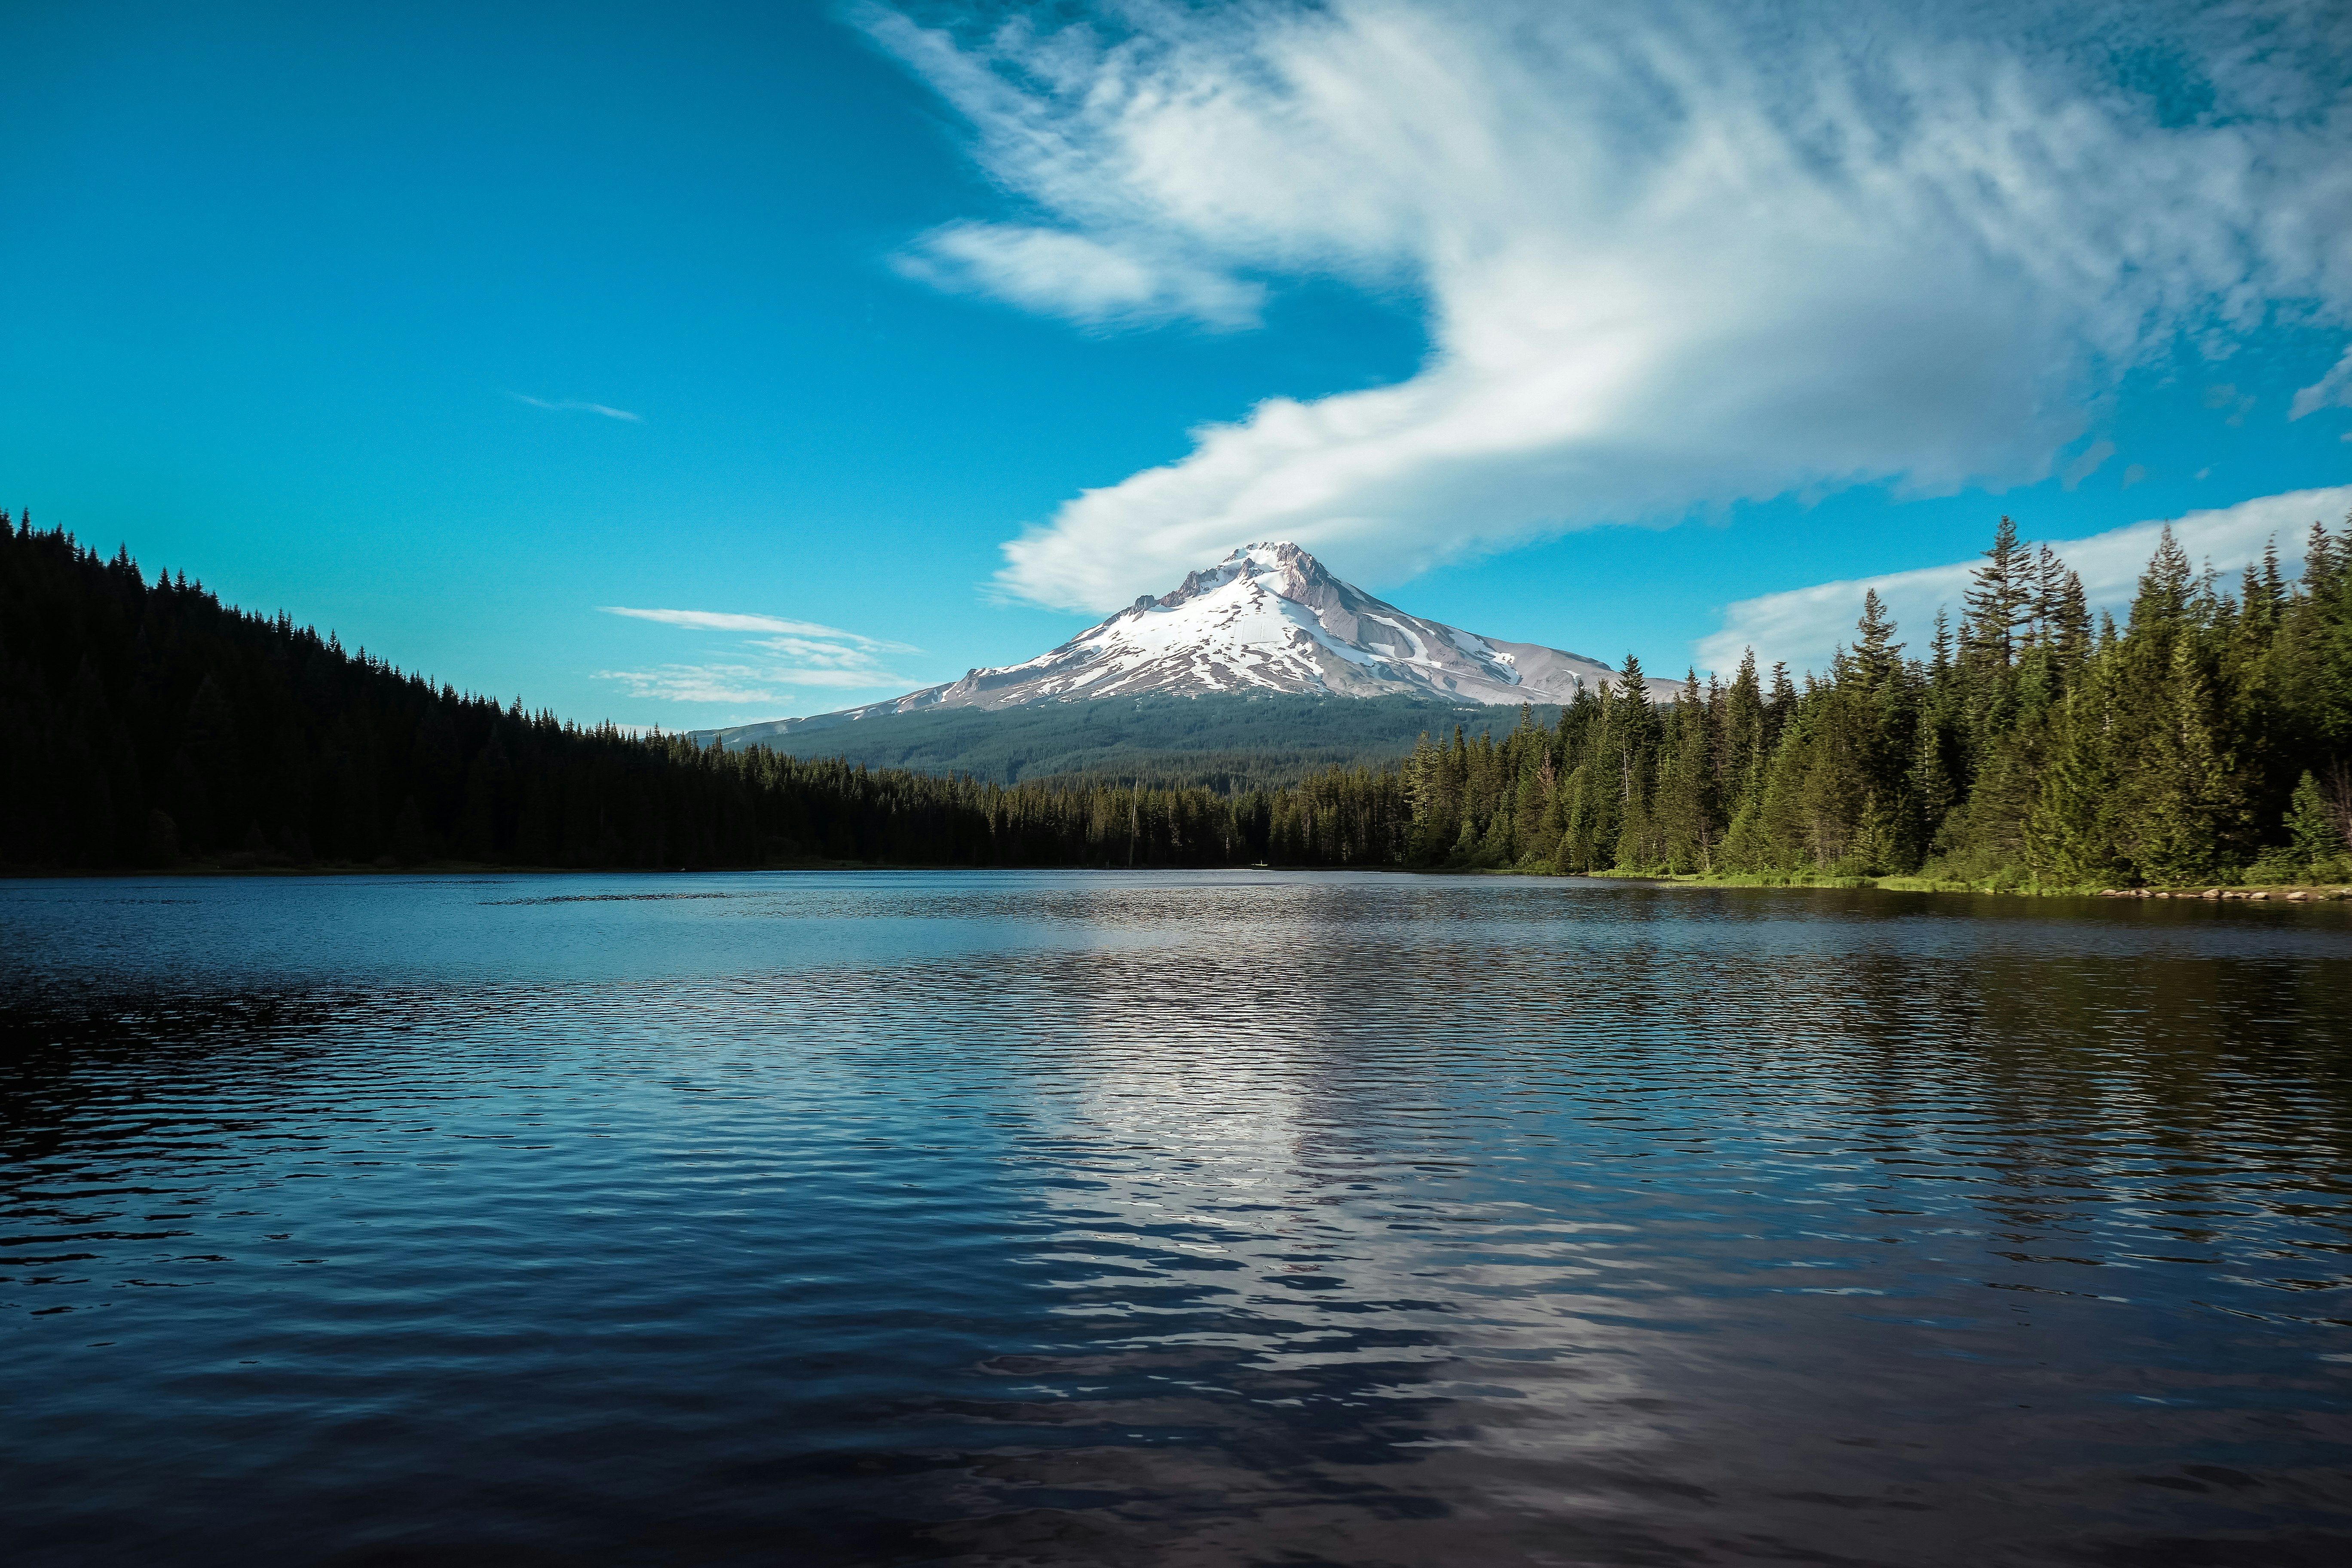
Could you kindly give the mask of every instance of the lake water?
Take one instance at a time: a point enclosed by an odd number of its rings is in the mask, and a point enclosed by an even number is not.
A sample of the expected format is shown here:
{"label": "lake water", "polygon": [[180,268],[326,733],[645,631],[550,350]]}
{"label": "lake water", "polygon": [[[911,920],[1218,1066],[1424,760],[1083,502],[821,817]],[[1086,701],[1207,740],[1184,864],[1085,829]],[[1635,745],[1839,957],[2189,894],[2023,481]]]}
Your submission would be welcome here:
{"label": "lake water", "polygon": [[2352,906],[2074,902],[1370,875],[868,874],[1,882],[0,1543],[11,1563],[544,1563],[2342,1564],[2352,1542]]}

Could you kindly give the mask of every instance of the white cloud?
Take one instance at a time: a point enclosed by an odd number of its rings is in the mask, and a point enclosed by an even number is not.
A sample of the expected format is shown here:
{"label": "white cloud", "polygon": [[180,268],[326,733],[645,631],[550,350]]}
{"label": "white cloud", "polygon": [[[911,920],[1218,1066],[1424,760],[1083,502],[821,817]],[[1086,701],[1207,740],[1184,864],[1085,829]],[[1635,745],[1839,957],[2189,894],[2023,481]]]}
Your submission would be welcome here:
{"label": "white cloud", "polygon": [[711,665],[662,665],[647,670],[597,670],[596,679],[624,681],[634,697],[688,702],[773,703],[790,700],[793,689],[903,689],[915,684],[900,677],[878,670],[715,664]]}
{"label": "white cloud", "polygon": [[934,229],[892,259],[899,272],[951,291],[991,294],[1030,310],[1064,316],[1087,324],[1137,323],[1187,318],[1221,329],[1257,325],[1265,293],[1263,286],[1146,253],[1134,253],[1085,236],[1066,231],[960,222]]}
{"label": "white cloud", "polygon": [[[1882,5],[1567,7],[1539,0],[1333,0],[1316,5],[1125,3],[1094,22],[1052,27],[1018,16],[986,33],[926,27],[880,8],[859,17],[966,118],[982,168],[1025,211],[1017,224],[953,224],[918,241],[902,264],[919,274],[1086,321],[1187,315],[1231,326],[1255,315],[1256,279],[1329,276],[1424,297],[1433,349],[1403,384],[1307,401],[1273,396],[1240,421],[1201,428],[1189,457],[1076,497],[1006,546],[1002,586],[1037,602],[1104,610],[1253,538],[1344,549],[1353,574],[1390,581],[1441,559],[1599,522],[1673,521],[1697,508],[1873,480],[1920,494],[2040,480],[2126,369],[2189,335],[2221,347],[2281,300],[2323,323],[2352,306],[2352,110],[2314,8],[2108,9],[2088,16]],[[2175,59],[2212,106],[2184,120],[2096,72],[2133,48]]]}
{"label": "white cloud", "polygon": [[516,401],[530,406],[551,411],[586,412],[625,422],[643,423],[642,416],[635,412],[596,403],[575,400],[545,400],[509,391],[508,395]]}
{"label": "white cloud", "polygon": [[752,672],[724,666],[698,667],[672,665],[647,670],[624,671],[600,670],[595,678],[625,682],[632,697],[698,703],[752,703],[774,700],[775,689],[751,679]]}
{"label": "white cloud", "polygon": [[598,606],[599,612],[693,629],[779,633],[803,638],[823,638],[881,651],[913,652],[920,651],[908,645],[879,640],[818,624],[753,614],[638,607]]}
{"label": "white cloud", "polygon": [[690,631],[770,634],[740,640],[723,662],[663,664],[650,668],[597,671],[597,678],[625,682],[634,697],[695,703],[778,704],[793,701],[796,689],[905,689],[918,683],[892,671],[881,656],[920,652],[908,645],[875,638],[823,625],[762,615],[711,611],[599,606],[603,613],[657,623]]}
{"label": "white cloud", "polygon": [[[1696,667],[1727,673],[1737,667],[1744,648],[1753,647],[1762,666],[1784,659],[1794,668],[1825,671],[1835,646],[1851,645],[1866,591],[1877,590],[1913,652],[1924,658],[1937,609],[1947,609],[1957,623],[1971,570],[1980,563],[1975,559],[1950,564],[1832,583],[1748,599],[1727,606],[1723,629],[1694,644]],[[2352,486],[2296,491],[2249,500],[2229,508],[2190,512],[2168,522],[2191,560],[2228,574],[2258,558],[2273,541],[2284,563],[2300,563],[2309,524],[2320,521],[2333,525],[2352,509]],[[2154,519],[2074,541],[2051,541],[2052,547],[2082,576],[2090,604],[2119,612],[2128,604],[2167,521]]]}
{"label": "white cloud", "polygon": [[2298,390],[2292,400],[2289,416],[2291,420],[2298,420],[2324,407],[2337,405],[2352,405],[2352,348],[2347,348],[2343,356],[2317,383]]}

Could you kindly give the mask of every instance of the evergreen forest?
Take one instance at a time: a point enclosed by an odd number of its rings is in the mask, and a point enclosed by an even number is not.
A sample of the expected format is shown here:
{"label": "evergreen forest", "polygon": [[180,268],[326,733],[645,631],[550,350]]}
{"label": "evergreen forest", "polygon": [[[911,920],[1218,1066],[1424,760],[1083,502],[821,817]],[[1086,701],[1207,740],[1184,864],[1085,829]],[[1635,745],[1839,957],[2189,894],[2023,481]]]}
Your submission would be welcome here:
{"label": "evergreen forest", "polygon": [[1729,681],[1687,678],[1678,702],[1653,704],[1631,657],[1616,682],[1503,732],[1423,737],[1409,755],[1263,786],[1222,789],[1097,773],[1005,783],[586,727],[425,680],[307,627],[233,608],[184,575],[146,578],[124,551],[108,559],[24,518],[0,531],[0,868],[17,872],[150,868],[477,865],[676,869],[819,864],[1201,867],[1259,864],[1816,879],[1898,876],[1999,889],[2352,880],[2352,532],[2314,524],[2299,576],[2284,576],[2274,553],[2224,588],[2165,532],[2122,625],[2088,610],[2081,581],[2050,549],[2029,550],[2005,518],[1954,619],[1939,615],[1923,648],[1904,644],[1874,592],[1866,597],[1852,646],[1802,682],[1748,658]]}
{"label": "evergreen forest", "polygon": [[1632,658],[1613,689],[1583,695],[1549,732],[1527,725],[1493,749],[1423,742],[1404,767],[1415,819],[1405,858],[1415,863],[1709,876],[1911,877],[1996,889],[2345,880],[2352,818],[2352,532],[2313,524],[2300,578],[2284,579],[2273,548],[2227,593],[2164,530],[2123,625],[2090,614],[2079,576],[2046,546],[2029,551],[2006,517],[1972,575],[1958,622],[1939,612],[1924,649],[1906,649],[1874,591],[1866,594],[1853,645],[1800,686],[1781,666],[1761,676],[1751,654],[1728,682],[1687,680],[1678,702],[1651,705]]}

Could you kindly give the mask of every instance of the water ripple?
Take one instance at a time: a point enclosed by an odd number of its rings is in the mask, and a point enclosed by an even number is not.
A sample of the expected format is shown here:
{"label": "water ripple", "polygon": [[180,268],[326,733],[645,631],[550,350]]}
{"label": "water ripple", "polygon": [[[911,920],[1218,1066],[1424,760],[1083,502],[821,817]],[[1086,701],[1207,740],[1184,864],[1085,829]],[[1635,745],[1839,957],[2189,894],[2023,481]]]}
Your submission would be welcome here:
{"label": "water ripple", "polygon": [[843,873],[730,878],[257,879],[0,885],[0,1302],[12,1562],[247,1562],[257,1549],[299,1561],[1196,1563],[2337,1563],[2352,1542],[2352,921],[2344,908],[1987,900],[1377,876]]}

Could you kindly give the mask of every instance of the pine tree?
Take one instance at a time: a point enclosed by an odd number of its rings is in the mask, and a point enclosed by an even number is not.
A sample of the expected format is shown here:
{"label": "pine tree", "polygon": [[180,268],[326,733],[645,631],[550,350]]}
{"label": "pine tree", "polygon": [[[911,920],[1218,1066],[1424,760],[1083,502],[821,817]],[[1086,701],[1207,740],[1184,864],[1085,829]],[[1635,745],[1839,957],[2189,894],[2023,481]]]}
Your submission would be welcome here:
{"label": "pine tree", "polygon": [[2226,824],[2227,793],[2221,750],[2216,740],[2210,692],[2192,644],[2186,637],[2175,638],[2166,680],[2147,695],[2138,738],[2143,746],[2126,773],[2119,810],[2122,842],[2141,878],[2155,885],[2174,885],[2207,879],[2216,873]]}
{"label": "pine tree", "polygon": [[1887,690],[1895,685],[1900,671],[1902,645],[1892,640],[1895,628],[1876,589],[1866,590],[1864,610],[1857,626],[1860,635],[1854,651],[1855,673],[1863,689],[1873,693]]}
{"label": "pine tree", "polygon": [[1720,795],[1711,716],[1694,671],[1687,672],[1683,692],[1667,722],[1660,773],[1657,813],[1661,857],[1675,872],[1712,874],[1719,835]]}
{"label": "pine tree", "polygon": [[1963,661],[1984,670],[2005,671],[2013,661],[2018,630],[2030,623],[2030,609],[2037,587],[2031,561],[2010,516],[2000,519],[1993,545],[1983,555],[1984,563],[1971,572],[1971,586],[1964,597]]}
{"label": "pine tree", "polygon": [[2169,635],[2185,624],[2197,584],[2189,560],[2168,523],[2161,531],[2156,551],[2139,581],[2128,623],[2129,631],[2152,635]]}
{"label": "pine tree", "polygon": [[2059,724],[2051,760],[2041,777],[2036,809],[2030,817],[2026,848],[2028,861],[2040,878],[2061,886],[2095,885],[2130,879],[2119,847],[2116,818],[2120,778],[2110,746],[2110,725],[2105,687],[2094,681],[2068,695]]}
{"label": "pine tree", "polygon": [[1799,695],[1785,661],[1776,661],[1772,668],[1769,693],[1766,703],[1763,744],[1768,752],[1778,749],[1786,727],[1794,715]]}
{"label": "pine tree", "polygon": [[1659,859],[1650,806],[1659,727],[1638,658],[1629,653],[1615,684],[1595,761],[1610,773],[1616,798],[1616,833],[1612,849],[1616,865],[1628,869],[1646,868]]}
{"label": "pine tree", "polygon": [[2293,793],[2286,822],[2298,874],[2318,879],[2336,879],[2347,871],[2347,856],[2352,856],[2352,773],[2338,763],[2326,787],[2311,771],[2303,773]]}
{"label": "pine tree", "polygon": [[1561,839],[1554,855],[1555,865],[1564,873],[1584,872],[1601,868],[1600,845],[1605,841],[1613,847],[1615,839],[1612,818],[1603,809],[1601,786],[1590,764],[1577,766],[1569,776],[1562,794],[1566,803]]}
{"label": "pine tree", "polygon": [[1721,744],[1717,757],[1720,795],[1727,804],[1727,816],[1735,816],[1752,801],[1759,787],[1767,752],[1764,705],[1753,647],[1745,648],[1735,679],[1725,693],[1722,709]]}

